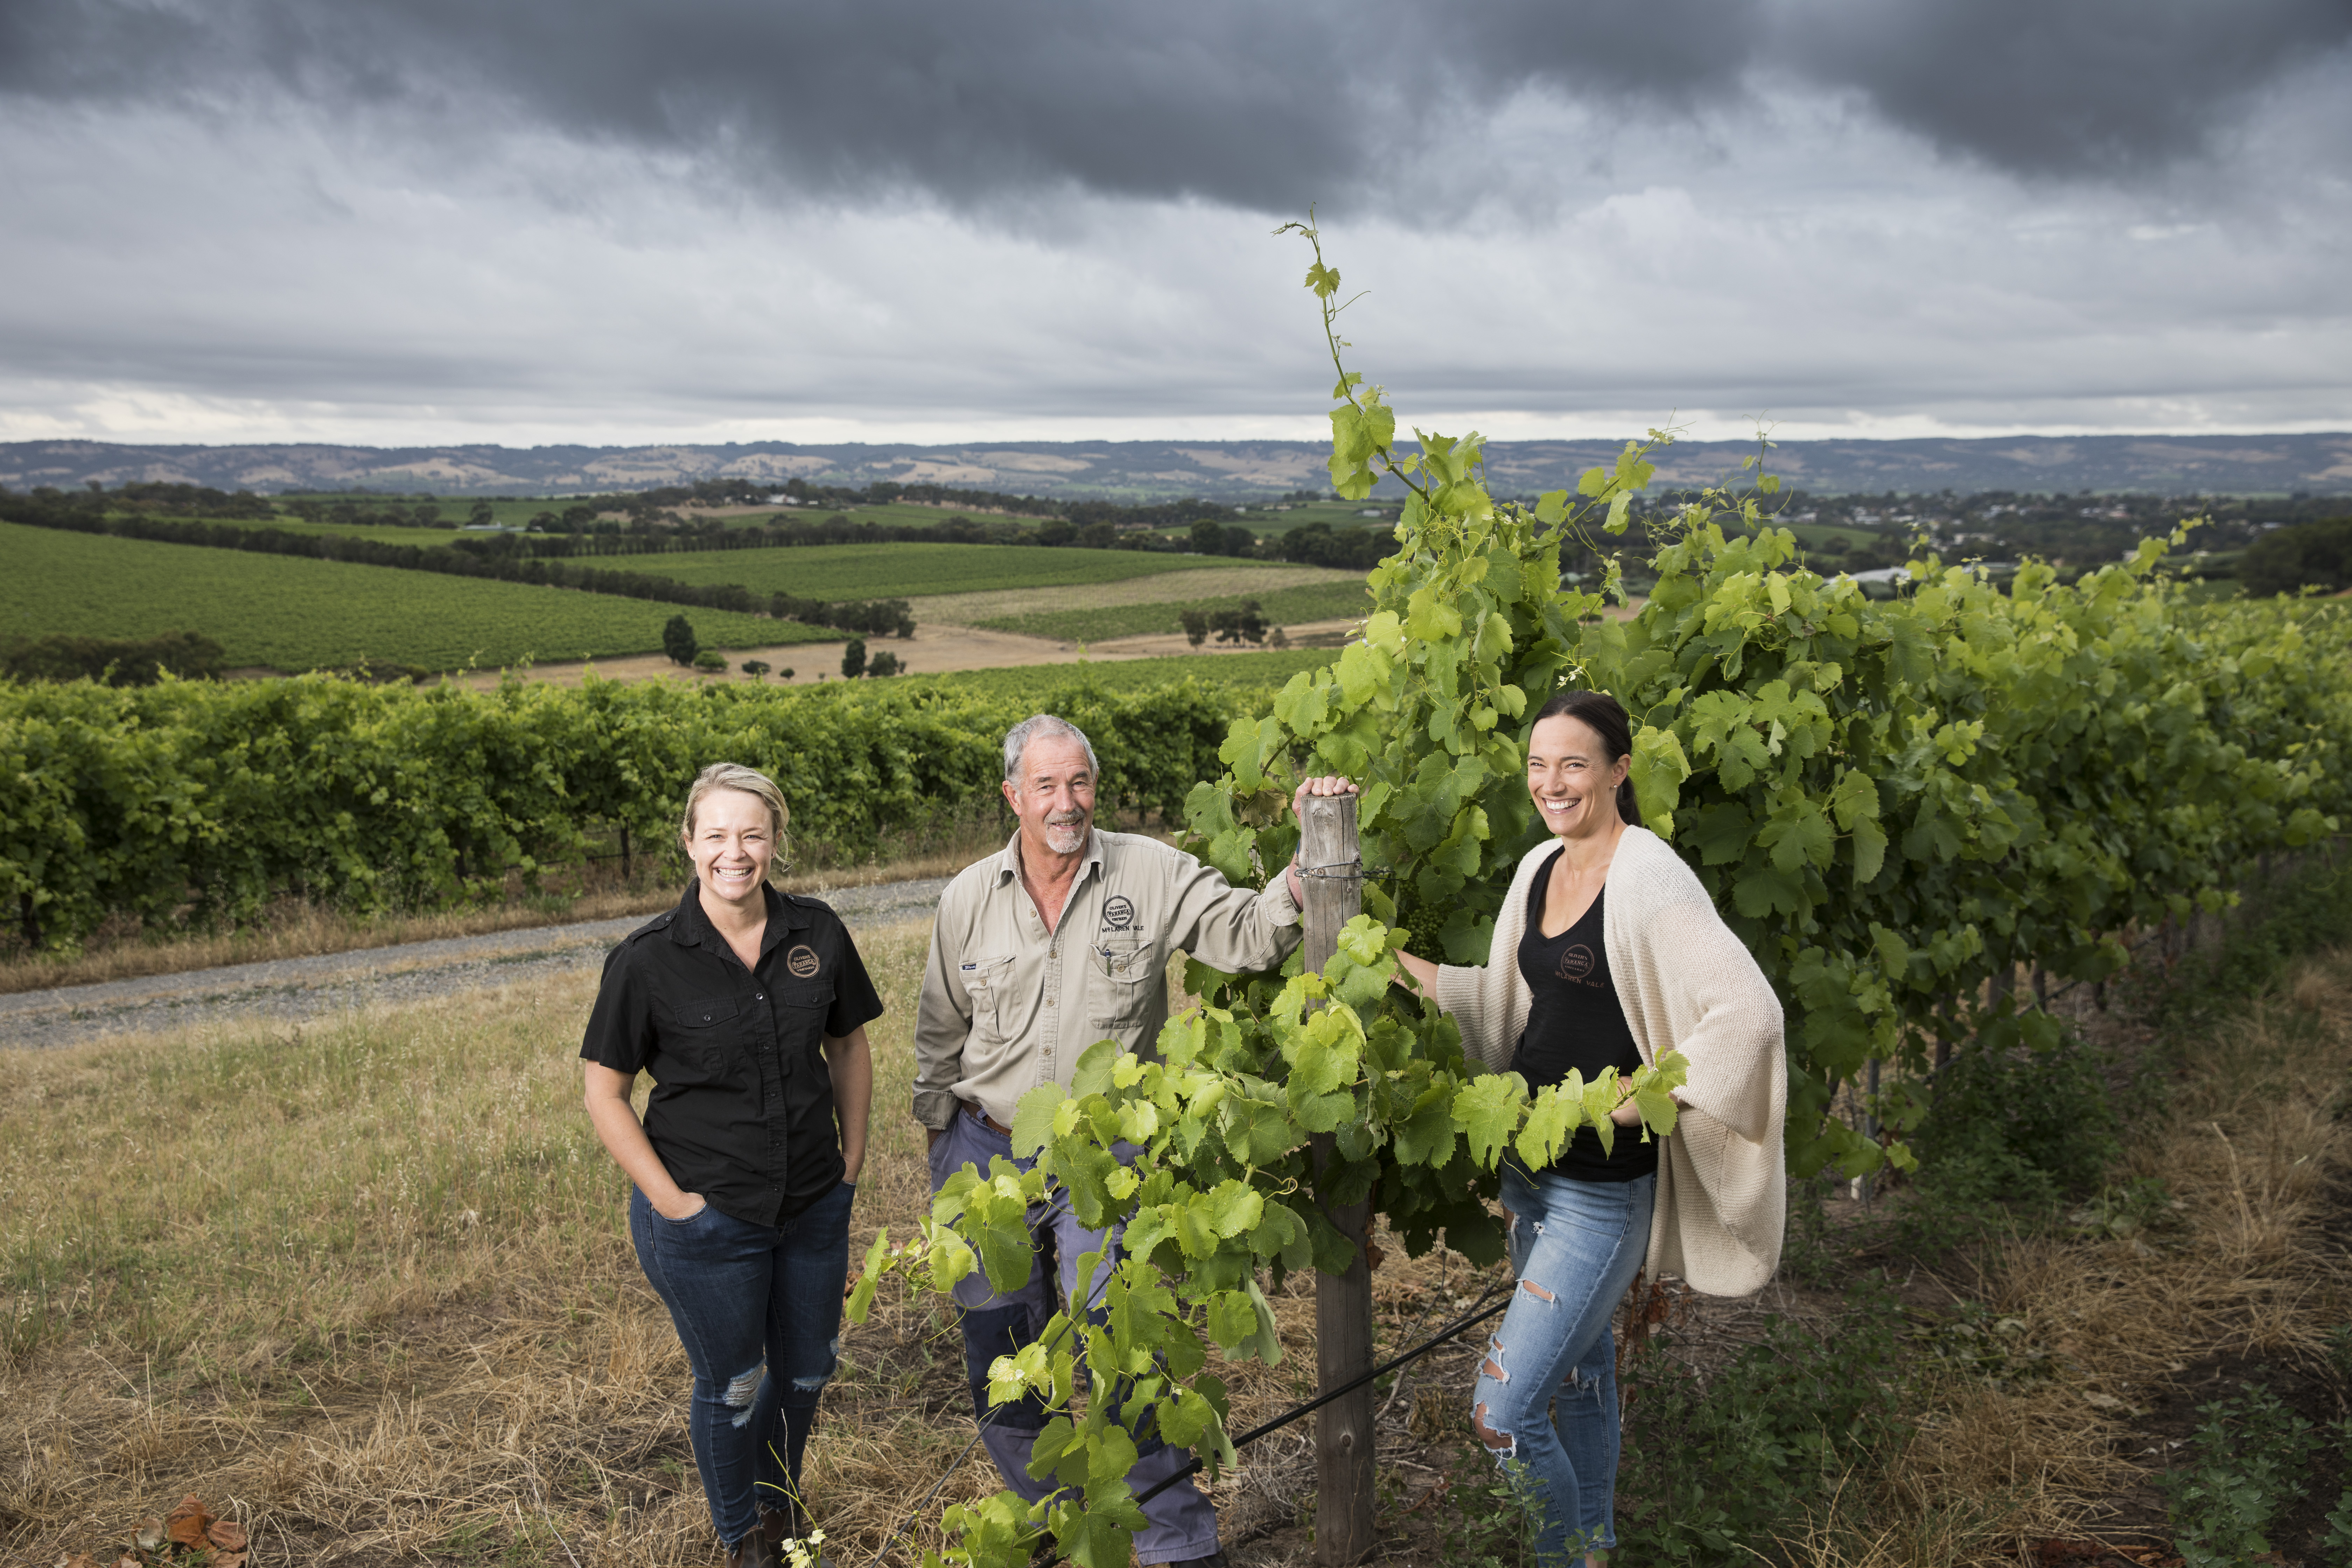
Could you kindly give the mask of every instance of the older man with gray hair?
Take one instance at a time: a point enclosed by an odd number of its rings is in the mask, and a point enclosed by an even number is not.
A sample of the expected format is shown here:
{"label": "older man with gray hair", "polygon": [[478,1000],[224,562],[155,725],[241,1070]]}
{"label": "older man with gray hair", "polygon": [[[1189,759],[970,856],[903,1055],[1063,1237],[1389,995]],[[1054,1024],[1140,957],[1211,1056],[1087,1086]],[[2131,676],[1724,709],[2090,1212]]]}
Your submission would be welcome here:
{"label": "older man with gray hair", "polygon": [[[1068,1088],[1077,1056],[1101,1038],[1148,1055],[1167,1016],[1165,966],[1177,949],[1229,973],[1275,966],[1296,942],[1304,892],[1295,863],[1262,892],[1231,886],[1220,873],[1154,837],[1094,828],[1098,765],[1088,739],[1066,720],[1038,713],[1005,735],[1003,795],[1019,825],[1005,850],[964,869],[945,891],[936,917],[917,1022],[913,1116],[928,1129],[933,1190],[967,1163],[988,1170],[992,1157],[1013,1158],[1009,1132],[1021,1094],[1048,1081]],[[1080,1226],[1057,1191],[1029,1215],[1035,1250],[1028,1281],[1001,1294],[978,1272],[957,1286],[973,1402],[989,1450],[1008,1487],[1034,1503],[1055,1489],[1027,1474],[1035,1436],[1046,1418],[1036,1398],[992,1406],[987,1371],[995,1359],[1034,1341],[1055,1310],[1055,1285],[1075,1318],[1091,1305],[1118,1239]],[[1222,1565],[1213,1510],[1188,1479],[1171,1486],[1144,1508],[1147,1524],[1134,1543],[1139,1563]],[[1129,1480],[1139,1493],[1184,1468],[1190,1456],[1147,1436]],[[1294,799],[1356,791],[1349,780],[1324,777],[1303,782]],[[1106,1252],[1103,1268],[1081,1287],[1076,1270],[1083,1254]]]}

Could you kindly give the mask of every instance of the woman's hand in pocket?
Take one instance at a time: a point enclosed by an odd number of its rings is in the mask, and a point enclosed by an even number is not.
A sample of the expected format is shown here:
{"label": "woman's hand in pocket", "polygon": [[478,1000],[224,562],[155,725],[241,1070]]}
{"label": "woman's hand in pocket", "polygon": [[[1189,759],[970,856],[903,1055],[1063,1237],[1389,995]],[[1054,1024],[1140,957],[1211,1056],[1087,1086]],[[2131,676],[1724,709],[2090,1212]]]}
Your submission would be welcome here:
{"label": "woman's hand in pocket", "polygon": [[648,1196],[648,1201],[663,1217],[675,1223],[681,1223],[696,1216],[707,1206],[707,1201],[702,1194],[680,1192],[667,1203],[658,1202]]}

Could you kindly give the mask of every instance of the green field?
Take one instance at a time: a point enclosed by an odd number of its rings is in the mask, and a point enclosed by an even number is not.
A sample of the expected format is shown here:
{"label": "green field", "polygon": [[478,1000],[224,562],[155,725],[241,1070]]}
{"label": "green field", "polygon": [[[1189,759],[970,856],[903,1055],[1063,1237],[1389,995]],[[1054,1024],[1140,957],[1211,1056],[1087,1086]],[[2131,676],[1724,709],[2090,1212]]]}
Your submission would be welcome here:
{"label": "green field", "polygon": [[1804,546],[1817,548],[1832,539],[1839,540],[1850,546],[1878,543],[1892,538],[1899,540],[1908,535],[1852,526],[1813,523],[1787,523],[1778,525],[1786,527]]}
{"label": "green field", "polygon": [[1255,598],[1268,626],[1360,616],[1370,614],[1370,602],[1365,583],[1360,578],[1247,594],[1171,602],[1130,604],[1008,616],[976,622],[982,627],[1066,641],[1099,642],[1118,637],[1181,631],[1180,613],[1190,609],[1211,613],[1237,608]]}
{"label": "green field", "polygon": [[993,589],[1087,584],[1202,568],[1202,558],[1142,552],[1066,549],[1021,545],[885,543],[793,547],[630,557],[587,563],[657,574],[693,584],[737,584],[761,593],[784,592],[809,598],[834,600],[920,596]]}
{"label": "green field", "polygon": [[[573,591],[344,563],[83,534],[0,523],[0,627],[26,637],[59,634],[124,639],[193,629],[222,644],[229,665],[295,671],[371,663],[441,669],[658,652],[661,628],[677,606]],[[838,633],[761,618],[690,607],[687,612],[705,645],[730,648],[837,638]]]}
{"label": "green field", "polygon": [[1190,677],[1204,682],[1268,691],[1277,690],[1297,671],[1319,668],[1338,658],[1339,649],[1327,648],[1177,656],[1169,658],[1003,668],[899,679],[911,684],[948,686],[992,695],[1026,697],[1035,700],[1082,683],[1114,690],[1129,690]]}

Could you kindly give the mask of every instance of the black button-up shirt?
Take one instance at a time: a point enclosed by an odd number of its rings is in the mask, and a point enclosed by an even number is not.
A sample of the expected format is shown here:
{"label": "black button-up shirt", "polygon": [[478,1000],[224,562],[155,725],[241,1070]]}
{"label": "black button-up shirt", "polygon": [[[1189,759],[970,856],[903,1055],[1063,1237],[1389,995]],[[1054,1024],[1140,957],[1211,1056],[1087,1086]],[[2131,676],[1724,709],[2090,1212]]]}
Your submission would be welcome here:
{"label": "black button-up shirt", "polygon": [[845,927],[826,904],[763,889],[768,913],[758,963],[749,971],[701,911],[697,883],[690,881],[679,906],[630,934],[610,952],[581,1051],[582,1058],[632,1076],[642,1069],[656,1080],[644,1121],[651,1143],[675,1182],[729,1215],[754,1224],[780,1225],[835,1188],[845,1174],[841,1139],[823,1039],[845,1037],[885,1011]]}

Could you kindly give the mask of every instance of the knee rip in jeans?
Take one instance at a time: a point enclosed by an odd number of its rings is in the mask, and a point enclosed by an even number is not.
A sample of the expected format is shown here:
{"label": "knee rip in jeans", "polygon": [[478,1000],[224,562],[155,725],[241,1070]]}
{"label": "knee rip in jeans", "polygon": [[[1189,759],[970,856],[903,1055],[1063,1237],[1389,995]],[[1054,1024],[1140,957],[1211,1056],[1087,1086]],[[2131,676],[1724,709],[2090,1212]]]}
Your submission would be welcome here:
{"label": "knee rip in jeans", "polygon": [[723,1402],[737,1413],[732,1419],[731,1425],[738,1429],[747,1427],[751,1420],[752,1407],[764,1373],[764,1363],[755,1365],[728,1381],[722,1394]]}
{"label": "knee rip in jeans", "polygon": [[826,1365],[823,1371],[812,1375],[796,1377],[791,1380],[791,1388],[799,1393],[818,1393],[827,1384],[837,1367],[839,1338],[836,1334],[828,1344]]}
{"label": "knee rip in jeans", "polygon": [[1516,1457],[1517,1442],[1515,1434],[1496,1429],[1488,1422],[1489,1406],[1484,1402],[1479,1402],[1473,1408],[1473,1427],[1480,1441],[1499,1459],[1507,1460]]}
{"label": "knee rip in jeans", "polygon": [[1481,1373],[1499,1384],[1507,1384],[1510,1380],[1509,1374],[1500,1363],[1505,1352],[1497,1337],[1490,1336],[1487,1357],[1482,1362]]}

